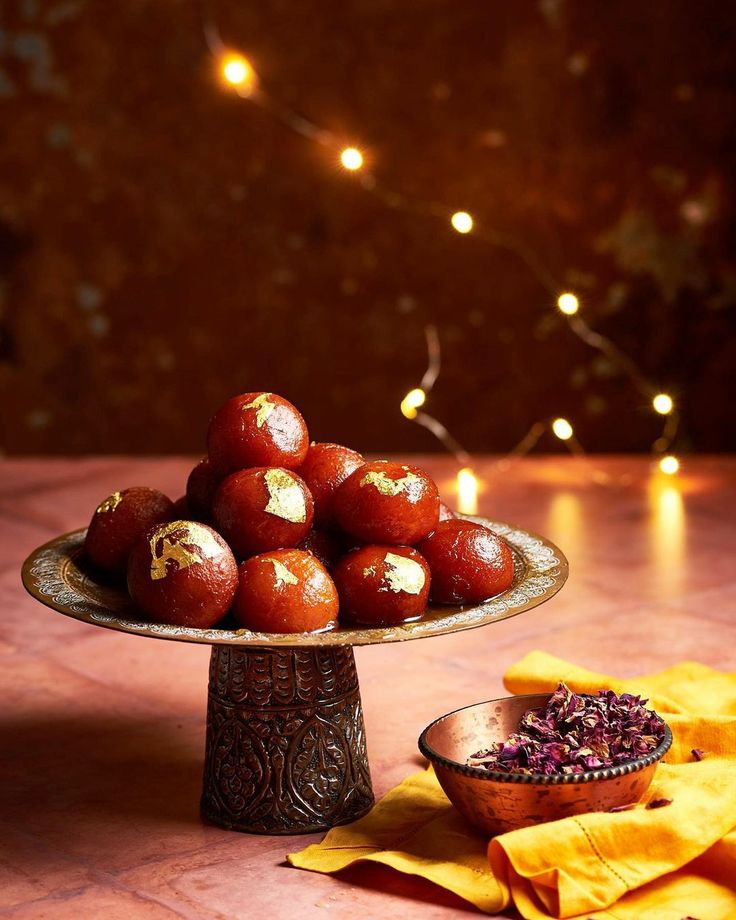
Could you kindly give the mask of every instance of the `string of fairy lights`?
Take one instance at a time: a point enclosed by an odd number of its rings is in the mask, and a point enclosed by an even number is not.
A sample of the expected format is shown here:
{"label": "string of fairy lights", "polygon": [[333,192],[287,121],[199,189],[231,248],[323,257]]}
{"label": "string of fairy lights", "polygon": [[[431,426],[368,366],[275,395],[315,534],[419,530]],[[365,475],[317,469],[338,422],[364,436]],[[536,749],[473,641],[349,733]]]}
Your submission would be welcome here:
{"label": "string of fairy lights", "polygon": [[[549,293],[551,309],[557,309],[566,320],[569,330],[591,348],[603,354],[626,376],[663,422],[661,433],[652,446],[660,472],[673,476],[680,468],[679,458],[672,451],[679,425],[679,413],[673,397],[650,382],[631,358],[610,339],[591,328],[581,314],[581,301],[578,294],[557,284],[554,277],[520,241],[482,224],[467,210],[453,210],[441,203],[411,198],[385,186],[367,166],[365,151],[297,113],[267,92],[250,58],[224,44],[215,21],[205,16],[203,22],[204,36],[222,85],[243,99],[260,106],[291,130],[308,140],[330,149],[335,160],[347,173],[355,176],[364,190],[380,199],[388,207],[443,221],[450,230],[462,235],[472,234],[490,245],[511,251],[521,259]],[[421,382],[404,396],[399,407],[404,417],[430,431],[456,458],[460,467],[457,478],[460,503],[469,509],[475,505],[479,482],[470,465],[470,456],[442,423],[427,411],[426,403],[440,373],[441,353],[437,328],[427,324],[425,331],[428,365]],[[548,430],[574,454],[581,455],[585,453],[576,436],[572,421],[563,417],[552,417],[534,422],[519,443],[503,459],[529,453]]]}

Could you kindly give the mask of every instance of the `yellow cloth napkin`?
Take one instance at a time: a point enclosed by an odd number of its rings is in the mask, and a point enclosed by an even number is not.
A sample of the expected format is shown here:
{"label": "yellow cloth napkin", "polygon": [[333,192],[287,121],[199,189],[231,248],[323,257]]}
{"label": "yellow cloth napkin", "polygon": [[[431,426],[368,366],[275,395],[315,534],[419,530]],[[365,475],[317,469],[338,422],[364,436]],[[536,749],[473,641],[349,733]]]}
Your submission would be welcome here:
{"label": "yellow cloth napkin", "polygon": [[[696,663],[682,663],[657,674],[624,681],[591,672],[541,652],[532,652],[507,672],[504,683],[514,694],[552,691],[562,679],[575,691],[595,693],[602,687],[645,695],[673,729],[674,744],[664,763],[660,764],[645,799],[670,798],[673,804],[657,809],[638,808],[620,813],[590,813],[503,834],[490,841],[466,824],[446,799],[431,769],[412,775],[386,795],[366,817],[352,824],[331,830],[322,841],[288,857],[293,866],[326,873],[335,872],[363,859],[384,864],[404,873],[419,875],[453,892],[490,914],[514,905],[526,920],[549,918],[611,918],[615,920],[733,920],[736,916],[736,674],[725,674]],[[706,753],[698,763],[690,751],[696,747]]]}

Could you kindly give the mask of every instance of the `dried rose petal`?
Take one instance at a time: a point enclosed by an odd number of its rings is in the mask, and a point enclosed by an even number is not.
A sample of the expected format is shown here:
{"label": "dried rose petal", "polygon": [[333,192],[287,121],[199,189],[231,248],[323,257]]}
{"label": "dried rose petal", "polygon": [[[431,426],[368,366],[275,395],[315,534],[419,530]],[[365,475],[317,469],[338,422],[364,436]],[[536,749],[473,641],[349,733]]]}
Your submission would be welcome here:
{"label": "dried rose petal", "polygon": [[702,761],[706,755],[705,751],[696,748],[691,750],[691,754],[696,761]]}
{"label": "dried rose petal", "polygon": [[505,742],[497,742],[467,759],[469,765],[499,772],[551,775],[574,774],[627,762],[649,753],[658,746],[664,735],[664,723],[658,715],[644,707],[647,701],[631,694],[616,695],[612,690],[600,690],[596,696],[585,696],[574,693],[562,682],[543,708],[529,710],[522,716],[517,730]]}
{"label": "dried rose petal", "polygon": [[649,809],[654,809],[663,807],[667,806],[671,804],[673,800],[668,798],[658,798],[654,799],[647,803],[646,808]]}

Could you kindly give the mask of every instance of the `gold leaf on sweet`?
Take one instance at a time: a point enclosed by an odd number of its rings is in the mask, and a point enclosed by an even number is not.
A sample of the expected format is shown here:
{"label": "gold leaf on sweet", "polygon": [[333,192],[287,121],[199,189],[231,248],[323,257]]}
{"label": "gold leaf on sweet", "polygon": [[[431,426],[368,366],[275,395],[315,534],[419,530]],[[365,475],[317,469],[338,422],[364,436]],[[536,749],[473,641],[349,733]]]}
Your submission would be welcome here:
{"label": "gold leaf on sweet", "polygon": [[[171,572],[179,571],[218,555],[222,549],[209,531],[200,524],[184,521],[174,521],[159,529],[149,541],[152,561],[150,573],[152,581],[164,578]],[[169,570],[168,562],[176,563],[176,567]]]}
{"label": "gold leaf on sweet", "polygon": [[402,591],[409,594],[418,595],[424,587],[426,578],[424,570],[420,564],[414,560],[394,553],[387,553],[384,559],[386,570],[383,578],[388,582],[389,589],[397,593]]}
{"label": "gold leaf on sweet", "polygon": [[243,405],[241,410],[256,409],[256,425],[260,429],[276,407],[275,403],[271,402],[268,398],[273,394],[267,393],[262,393],[257,396],[249,403]]}
{"label": "gold leaf on sweet", "polygon": [[287,471],[277,468],[272,468],[263,473],[269,496],[269,499],[264,510],[287,521],[295,523],[302,523],[306,521],[306,505],[303,491],[293,477]]}
{"label": "gold leaf on sweet", "polygon": [[275,559],[270,558],[265,560],[273,565],[276,581],[275,586],[280,587],[287,584],[298,585],[298,578],[282,563]]}
{"label": "gold leaf on sweet", "polygon": [[396,480],[392,479],[385,473],[381,471],[368,471],[363,477],[360,482],[361,488],[372,484],[381,494],[391,496],[396,495],[402,492],[408,492],[410,487],[414,483],[419,483],[420,479],[415,474],[408,472],[401,478]]}
{"label": "gold leaf on sweet", "polygon": [[96,513],[103,513],[116,510],[115,509],[122,500],[122,492],[116,491],[106,498],[96,509]]}

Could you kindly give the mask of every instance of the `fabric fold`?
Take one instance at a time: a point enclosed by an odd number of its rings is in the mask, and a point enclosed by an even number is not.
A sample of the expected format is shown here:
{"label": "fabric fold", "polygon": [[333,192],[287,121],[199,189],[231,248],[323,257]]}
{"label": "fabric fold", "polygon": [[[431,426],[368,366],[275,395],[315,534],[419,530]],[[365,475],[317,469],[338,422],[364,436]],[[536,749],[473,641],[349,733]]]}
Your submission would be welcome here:
{"label": "fabric fold", "polygon": [[352,824],[332,829],[321,843],[312,845],[286,858],[295,867],[328,873],[336,872],[360,861],[376,862],[405,873],[419,875],[451,891],[488,913],[499,912],[508,902],[502,887],[489,869],[487,858],[487,838],[469,827],[448,801],[431,768],[413,774],[383,797],[367,816]]}

